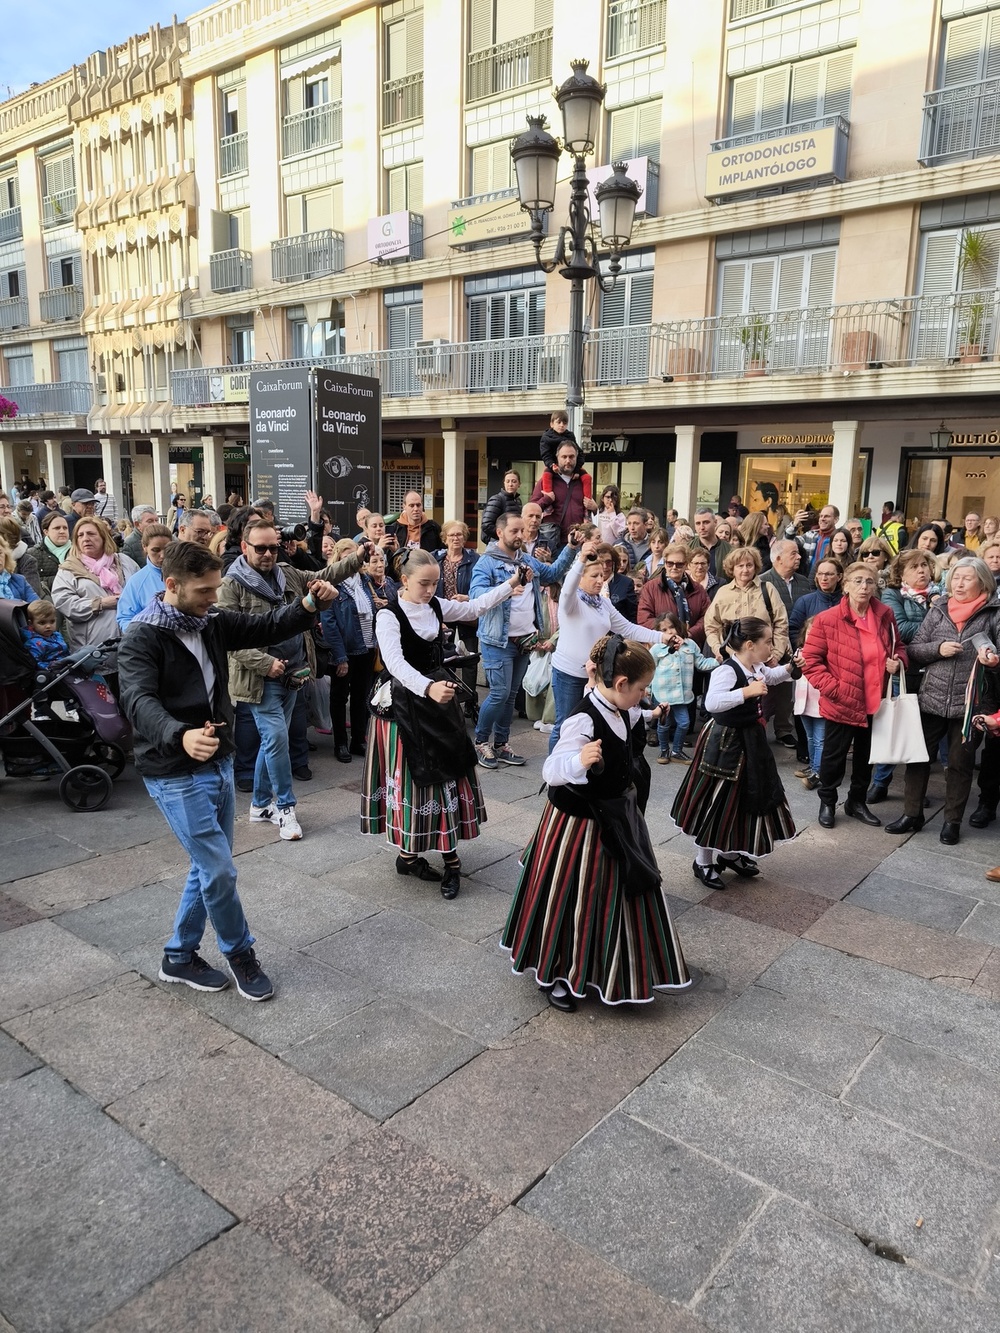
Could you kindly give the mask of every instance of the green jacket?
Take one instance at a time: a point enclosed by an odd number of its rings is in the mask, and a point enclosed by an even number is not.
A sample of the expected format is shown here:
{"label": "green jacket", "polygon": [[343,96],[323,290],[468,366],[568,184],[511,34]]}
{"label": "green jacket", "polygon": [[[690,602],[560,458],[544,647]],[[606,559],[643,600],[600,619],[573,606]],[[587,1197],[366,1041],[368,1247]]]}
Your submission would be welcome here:
{"label": "green jacket", "polygon": [[[276,659],[264,649],[245,649],[229,653],[229,693],[232,701],[254,704],[261,702],[264,683]],[[363,553],[359,550],[358,554],[348,556],[318,571],[301,571],[286,563],[279,563],[285,578],[285,604],[306,594],[309,582],[319,579],[338,584],[359,570],[363,562]],[[232,578],[227,577],[222,580],[217,601],[220,607],[239,612],[262,615],[269,614],[275,609],[273,605]],[[307,660],[311,674],[315,674],[316,660],[312,635],[304,635]]]}

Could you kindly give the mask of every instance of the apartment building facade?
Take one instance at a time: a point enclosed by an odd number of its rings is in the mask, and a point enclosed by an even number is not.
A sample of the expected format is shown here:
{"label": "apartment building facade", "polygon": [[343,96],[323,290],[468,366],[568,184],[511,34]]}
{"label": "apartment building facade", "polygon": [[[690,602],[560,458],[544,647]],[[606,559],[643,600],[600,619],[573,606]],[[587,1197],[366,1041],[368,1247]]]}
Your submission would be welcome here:
{"label": "apartment building facade", "polygon": [[[45,87],[54,106],[15,128],[12,113],[33,94],[0,106],[0,186],[12,161],[22,216],[24,285],[0,295],[1,391],[51,409],[66,391],[41,299],[77,270],[47,267],[75,240],[82,265],[81,323],[58,334],[85,340],[91,399],[73,420],[33,409],[0,426],[3,477],[24,464],[24,451],[65,464],[66,434],[95,448],[104,474],[127,475],[136,498],[162,498],[171,462],[195,495],[246,489],[248,371],[255,365],[323,363],[378,376],[383,386],[384,508],[395,509],[406,489],[418,488],[437,517],[474,514],[511,462],[533,476],[539,431],[566,394],[568,282],[537,267],[515,191],[508,146],[531,113],[558,117],[550,93],[581,54],[608,89],[593,176],[621,159],[644,188],[630,248],[614,291],[589,291],[584,373],[595,478],[659,509],[723,501],[736,490],[754,507],[832,500],[845,510],[898,497],[911,519],[1000,510],[1000,0],[707,0],[694,11],[665,0],[395,0],[379,5],[312,0],[221,0],[169,31],[152,30]],[[69,138],[79,197],[65,241],[41,214],[66,177],[46,174]],[[0,285],[17,259],[2,231],[15,195],[0,191]],[[26,323],[5,328],[5,301],[27,301]],[[565,183],[549,231],[566,216]]]}

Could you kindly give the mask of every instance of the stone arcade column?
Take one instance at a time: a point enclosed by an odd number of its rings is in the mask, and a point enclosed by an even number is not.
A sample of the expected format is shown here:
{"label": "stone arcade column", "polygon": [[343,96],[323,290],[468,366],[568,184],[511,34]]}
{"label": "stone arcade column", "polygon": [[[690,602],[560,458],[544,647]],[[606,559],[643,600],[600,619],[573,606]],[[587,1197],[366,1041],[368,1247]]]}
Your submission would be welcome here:
{"label": "stone arcade column", "polygon": [[679,425],[674,427],[676,438],[676,450],[673,487],[673,493],[670,499],[670,506],[676,509],[680,516],[693,523],[697,497],[697,487],[702,427],[690,425]]}

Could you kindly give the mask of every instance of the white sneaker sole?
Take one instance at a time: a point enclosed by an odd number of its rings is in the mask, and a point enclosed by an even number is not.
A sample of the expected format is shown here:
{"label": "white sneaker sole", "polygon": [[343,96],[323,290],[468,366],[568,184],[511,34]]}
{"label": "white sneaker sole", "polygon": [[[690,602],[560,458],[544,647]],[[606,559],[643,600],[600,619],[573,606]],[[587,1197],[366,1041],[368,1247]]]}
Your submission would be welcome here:
{"label": "white sneaker sole", "polygon": [[295,840],[301,840],[303,835],[301,831],[287,831],[284,829],[280,829],[279,835],[281,839],[290,841]]}
{"label": "white sneaker sole", "polygon": [[234,974],[234,980],[239,997],[254,1003],[264,1002],[273,998],[274,993],[273,988],[267,995],[254,995],[250,994],[241,988]]}
{"label": "white sneaker sole", "polygon": [[204,992],[215,993],[228,989],[230,984],[226,979],[222,985],[203,985],[189,979],[166,974],[161,968],[158,973],[159,980],[173,984],[184,984],[193,989]]}

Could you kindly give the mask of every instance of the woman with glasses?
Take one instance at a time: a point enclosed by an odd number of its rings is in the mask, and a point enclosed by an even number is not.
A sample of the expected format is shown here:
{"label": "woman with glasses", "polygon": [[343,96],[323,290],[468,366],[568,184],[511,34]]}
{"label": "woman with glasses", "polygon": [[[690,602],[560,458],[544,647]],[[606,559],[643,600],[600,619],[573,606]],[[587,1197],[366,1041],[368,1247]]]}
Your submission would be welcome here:
{"label": "woman with glasses", "polygon": [[820,713],[826,722],[819,776],[820,826],[833,829],[839,786],[845,775],[848,751],[853,748],[851,782],[843,813],[869,826],[882,824],[865,803],[872,772],[869,760],[872,718],[883,698],[886,674],[894,675],[908,663],[892,611],[876,598],[878,583],[873,560],[851,564],[844,576],[844,595],[839,604],[816,616],[801,650],[803,673],[820,694]]}
{"label": "woman with glasses", "polygon": [[802,629],[807,620],[837,605],[841,601],[844,566],[840,560],[834,557],[826,557],[817,565],[814,577],[816,589],[800,598],[794,603],[789,616],[789,633],[792,648],[799,646]]}
{"label": "woman with glasses", "polygon": [[883,537],[873,536],[863,542],[858,553],[858,560],[865,563],[876,574],[877,586],[876,596],[880,597],[887,584],[889,569],[889,565],[893,558],[893,551]]}
{"label": "woman with glasses", "polygon": [[[637,620],[640,625],[652,629],[664,614],[674,614],[688,626],[688,636],[694,640],[700,649],[705,646],[704,618],[711,602],[706,589],[692,580],[687,573],[689,562],[702,552],[693,552],[688,548],[675,543],[665,549],[662,568],[645,584],[639,597]],[[705,556],[705,570],[707,575],[708,563]]]}

